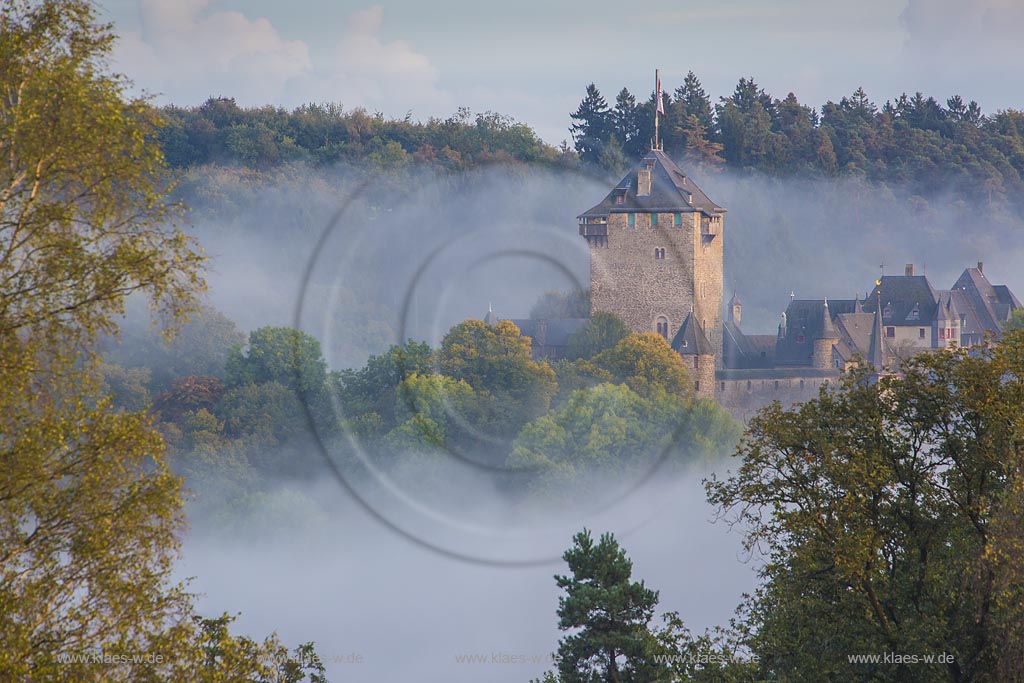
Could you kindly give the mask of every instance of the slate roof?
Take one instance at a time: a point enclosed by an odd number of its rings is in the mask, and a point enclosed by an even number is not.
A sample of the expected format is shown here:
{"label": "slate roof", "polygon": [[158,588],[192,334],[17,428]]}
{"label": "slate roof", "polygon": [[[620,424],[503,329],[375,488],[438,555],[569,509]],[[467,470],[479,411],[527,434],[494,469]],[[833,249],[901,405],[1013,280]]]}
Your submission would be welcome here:
{"label": "slate roof", "polygon": [[837,315],[835,321],[840,340],[837,347],[843,360],[849,360],[859,354],[862,358],[867,359],[869,350],[874,317],[873,313],[856,312]]}
{"label": "slate roof", "polygon": [[776,335],[746,335],[732,322],[725,322],[723,329],[723,364],[725,368],[737,369],[768,368],[774,364],[775,358]]}
{"label": "slate roof", "polygon": [[982,335],[987,331],[993,332],[998,336],[1002,323],[1007,319],[1012,311],[1021,308],[1021,304],[1009,289],[1004,285],[993,286],[979,268],[967,268],[952,287],[953,300],[960,313],[966,316],[961,330],[962,334]]}
{"label": "slate roof", "polygon": [[519,328],[521,335],[530,337],[534,346],[547,346],[562,347],[567,346],[569,336],[576,332],[589,321],[585,318],[569,318],[565,319],[538,320],[532,319],[511,319],[510,321]]}
{"label": "slate roof", "polygon": [[[822,337],[825,303],[825,299],[811,300],[796,299],[791,301],[786,311],[786,335],[778,339],[776,351],[776,363],[783,366],[812,365],[813,341]],[[854,312],[855,300],[833,299],[828,301],[828,309],[833,323],[837,315]]]}
{"label": "slate roof", "polygon": [[873,289],[863,307],[865,312],[874,312],[880,299],[883,310],[883,321],[886,326],[910,326],[919,327],[924,324],[930,324],[935,318],[938,296],[925,276],[905,276],[882,276],[880,284]]}
{"label": "slate roof", "polygon": [[[601,202],[578,217],[605,217],[612,213],[646,213],[653,212],[690,213],[699,211],[709,215],[723,214],[726,210],[718,206],[661,150],[651,150],[638,165],[625,176]],[[637,196],[637,172],[647,168],[651,166],[651,191],[648,195]],[[615,203],[616,194],[624,194],[622,205]]]}
{"label": "slate roof", "polygon": [[714,351],[703,330],[691,311],[687,315],[671,343],[671,347],[682,355],[714,355]]}

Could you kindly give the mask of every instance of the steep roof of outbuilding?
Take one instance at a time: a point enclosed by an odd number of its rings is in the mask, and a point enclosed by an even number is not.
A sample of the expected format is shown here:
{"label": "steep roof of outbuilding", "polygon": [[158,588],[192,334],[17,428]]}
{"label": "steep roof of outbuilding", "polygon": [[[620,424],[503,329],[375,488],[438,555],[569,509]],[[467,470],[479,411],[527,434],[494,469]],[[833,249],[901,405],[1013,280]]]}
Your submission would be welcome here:
{"label": "steep roof of outbuilding", "polygon": [[965,333],[982,334],[988,331],[998,335],[1001,329],[1001,323],[1007,319],[1012,311],[1021,308],[1021,304],[1006,285],[993,286],[979,268],[967,268],[953,286],[954,300],[960,312],[965,314],[966,329],[961,331]]}
{"label": "steep roof of outbuilding", "polygon": [[[651,150],[636,167],[625,176],[601,202],[579,216],[586,217],[606,216],[611,213],[640,212],[690,213],[699,211],[708,215],[721,214],[726,210],[716,204],[661,150]],[[637,172],[650,169],[651,175],[651,185],[649,194],[638,195]],[[616,195],[623,195],[622,203],[616,203]]]}
{"label": "steep roof of outbuilding", "polygon": [[671,343],[671,347],[682,355],[714,355],[714,351],[703,330],[691,311],[687,315]]}

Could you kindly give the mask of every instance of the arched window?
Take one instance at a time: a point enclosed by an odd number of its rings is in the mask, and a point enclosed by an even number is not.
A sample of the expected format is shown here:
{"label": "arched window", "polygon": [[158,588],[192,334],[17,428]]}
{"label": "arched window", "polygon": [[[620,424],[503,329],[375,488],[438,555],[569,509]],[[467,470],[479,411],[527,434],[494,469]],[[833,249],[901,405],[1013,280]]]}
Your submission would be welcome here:
{"label": "arched window", "polygon": [[668,320],[664,316],[660,316],[657,320],[656,325],[656,333],[663,337],[667,339],[668,335]]}

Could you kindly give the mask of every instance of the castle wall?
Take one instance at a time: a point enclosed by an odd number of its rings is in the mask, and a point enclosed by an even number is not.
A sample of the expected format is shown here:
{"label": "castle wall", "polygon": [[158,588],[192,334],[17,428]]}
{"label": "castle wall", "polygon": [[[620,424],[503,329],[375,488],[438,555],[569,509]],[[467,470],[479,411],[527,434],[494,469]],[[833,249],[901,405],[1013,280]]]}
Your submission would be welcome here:
{"label": "castle wall", "polygon": [[760,409],[778,400],[785,408],[817,397],[822,386],[835,386],[840,374],[837,370],[814,370],[806,368],[786,370],[729,370],[716,372],[715,400],[735,418],[739,420],[749,419]]}

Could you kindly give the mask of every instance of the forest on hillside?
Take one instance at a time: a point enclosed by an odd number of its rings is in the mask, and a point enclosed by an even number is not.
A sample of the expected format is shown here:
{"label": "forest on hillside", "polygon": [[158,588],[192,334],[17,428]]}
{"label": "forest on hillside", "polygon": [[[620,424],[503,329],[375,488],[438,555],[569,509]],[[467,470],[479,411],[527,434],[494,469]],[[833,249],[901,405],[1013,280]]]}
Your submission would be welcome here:
{"label": "forest on hillside", "polygon": [[[780,98],[765,91],[753,78],[740,78],[733,92],[715,102],[692,71],[678,87],[663,92],[665,114],[659,125],[666,153],[707,173],[722,169],[778,177],[858,177],[874,183],[902,187],[925,198],[948,194],[976,210],[1011,204],[1019,213],[1024,189],[1024,112],[1012,109],[985,114],[978,102],[955,95],[942,100],[917,92],[879,105],[861,88],[840,100],[815,106],[800,102],[794,92]],[[319,165],[353,162],[389,171],[413,166],[446,172],[458,172],[489,164],[526,164],[589,169],[616,175],[645,153],[654,137],[654,94],[639,98],[623,87],[611,101],[592,83],[572,117],[571,140],[556,148],[542,141],[527,124],[493,112],[475,114],[464,108],[446,119],[395,119],[338,104],[308,104],[290,111],[272,106],[242,108],[230,97],[211,98],[197,107],[166,106],[160,111],[165,121],[157,136],[171,167],[187,168],[209,163],[236,164],[261,170],[299,160]]]}

